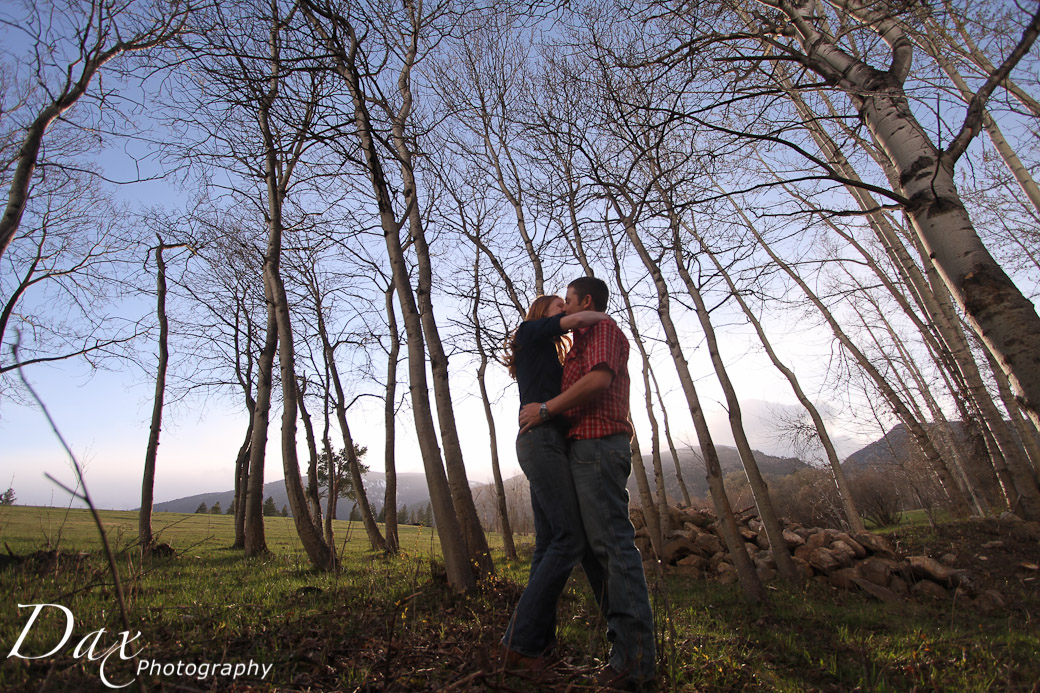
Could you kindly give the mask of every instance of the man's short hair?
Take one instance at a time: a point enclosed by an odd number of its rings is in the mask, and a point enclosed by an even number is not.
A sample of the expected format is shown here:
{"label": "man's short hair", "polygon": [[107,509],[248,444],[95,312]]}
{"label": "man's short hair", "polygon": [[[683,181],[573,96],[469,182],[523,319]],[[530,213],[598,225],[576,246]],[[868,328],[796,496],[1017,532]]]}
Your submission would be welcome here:
{"label": "man's short hair", "polygon": [[568,284],[568,288],[573,289],[579,302],[586,296],[591,296],[593,305],[595,310],[606,313],[609,296],[609,290],[605,282],[599,278],[588,276],[583,276],[574,280]]}

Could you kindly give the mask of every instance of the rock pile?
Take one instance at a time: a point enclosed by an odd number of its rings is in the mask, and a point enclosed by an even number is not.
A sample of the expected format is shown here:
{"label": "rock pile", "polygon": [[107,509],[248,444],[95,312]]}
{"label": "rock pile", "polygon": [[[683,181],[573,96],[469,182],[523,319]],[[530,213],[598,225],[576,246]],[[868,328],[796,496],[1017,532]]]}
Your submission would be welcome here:
{"label": "rock pile", "polygon": [[[999,591],[976,591],[967,572],[955,568],[955,556],[947,555],[938,560],[925,556],[901,556],[885,537],[865,531],[852,534],[835,529],[803,526],[796,523],[782,521],[784,539],[797,568],[805,579],[829,584],[838,589],[862,591],[883,602],[898,603],[909,597],[929,599],[946,598],[956,590],[959,600],[968,599],[980,610],[991,611],[1004,608],[1004,601]],[[706,511],[670,507],[671,530],[665,538],[660,557],[667,573],[716,580],[724,584],[736,582],[738,577],[713,514]],[[761,520],[753,516],[738,516],[738,528],[748,554],[764,582],[775,580],[779,575]],[[654,553],[642,513],[638,508],[632,508],[631,517],[636,530],[636,544],[645,558],[653,557]]]}

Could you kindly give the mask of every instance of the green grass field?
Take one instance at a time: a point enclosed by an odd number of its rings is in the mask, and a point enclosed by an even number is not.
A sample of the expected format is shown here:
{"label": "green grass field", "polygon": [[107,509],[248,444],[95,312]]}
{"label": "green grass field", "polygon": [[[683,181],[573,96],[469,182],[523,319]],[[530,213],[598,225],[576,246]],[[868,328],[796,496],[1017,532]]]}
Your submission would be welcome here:
{"label": "green grass field", "polygon": [[[561,666],[541,682],[499,672],[487,654],[494,651],[525,581],[531,537],[519,537],[521,560],[505,561],[499,537],[491,535],[498,574],[471,596],[453,595],[444,581],[435,534],[430,528],[401,527],[402,556],[390,560],[370,551],[361,524],[335,523],[342,570],[332,575],[311,570],[288,518],[266,518],[267,556],[250,560],[231,548],[233,529],[231,516],[156,513],[152,527],[177,550],[175,556],[142,562],[135,548],[136,513],[108,511],[102,513],[120,568],[129,607],[135,659],[123,662],[116,651],[103,668],[114,684],[134,680],[151,690],[441,690],[449,688],[480,690],[593,690],[588,676],[607,655],[602,623],[580,574],[573,577],[559,609]],[[771,584],[769,604],[751,607],[734,588],[667,575],[663,581],[649,575],[659,634],[660,690],[1035,690],[1040,677],[1040,603],[1034,590],[1015,595],[1008,610],[988,615],[959,607],[957,600],[886,606],[815,582],[798,591]],[[33,611],[17,604],[61,604],[75,616],[70,639],[57,653],[38,659],[6,658],[0,668],[2,690],[106,690],[99,676],[100,662],[87,657],[92,636],[75,652],[84,636],[103,627],[95,653],[117,642],[121,624],[94,526],[87,511],[15,506],[0,508],[0,546],[8,556],[0,568],[0,587],[7,598],[0,612],[0,640],[9,653]],[[20,647],[25,656],[44,654],[59,643],[68,619],[56,607],[44,607]],[[263,678],[259,669],[234,677],[233,666],[270,666]],[[199,664],[225,666],[199,678]],[[153,668],[137,675],[142,661]]]}

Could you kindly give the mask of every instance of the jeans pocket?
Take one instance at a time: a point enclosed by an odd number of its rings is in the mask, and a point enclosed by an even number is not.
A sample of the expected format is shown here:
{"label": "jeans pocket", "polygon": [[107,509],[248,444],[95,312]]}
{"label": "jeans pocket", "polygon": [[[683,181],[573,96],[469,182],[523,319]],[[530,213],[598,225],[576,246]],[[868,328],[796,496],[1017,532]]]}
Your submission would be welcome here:
{"label": "jeans pocket", "polygon": [[608,465],[614,475],[615,473],[618,479],[622,484],[626,483],[631,473],[631,452],[618,449],[609,449],[605,453]]}
{"label": "jeans pocket", "polygon": [[569,454],[570,459],[575,463],[579,465],[593,465],[599,463],[601,454],[601,447],[598,440],[576,440],[571,443]]}

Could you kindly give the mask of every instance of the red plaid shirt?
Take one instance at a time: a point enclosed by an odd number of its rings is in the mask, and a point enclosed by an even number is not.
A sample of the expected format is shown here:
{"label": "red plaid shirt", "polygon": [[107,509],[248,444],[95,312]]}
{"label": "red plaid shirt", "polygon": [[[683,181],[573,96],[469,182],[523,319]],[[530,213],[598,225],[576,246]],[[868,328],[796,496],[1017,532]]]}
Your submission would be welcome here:
{"label": "red plaid shirt", "polygon": [[620,433],[633,434],[633,429],[629,419],[629,400],[630,380],[627,368],[629,345],[624,333],[612,320],[603,320],[588,328],[575,330],[573,344],[565,359],[562,382],[562,390],[566,390],[597,366],[604,365],[610,370],[614,377],[607,391],[592,401],[569,410],[566,415],[571,424],[567,437],[574,439],[592,439]]}

